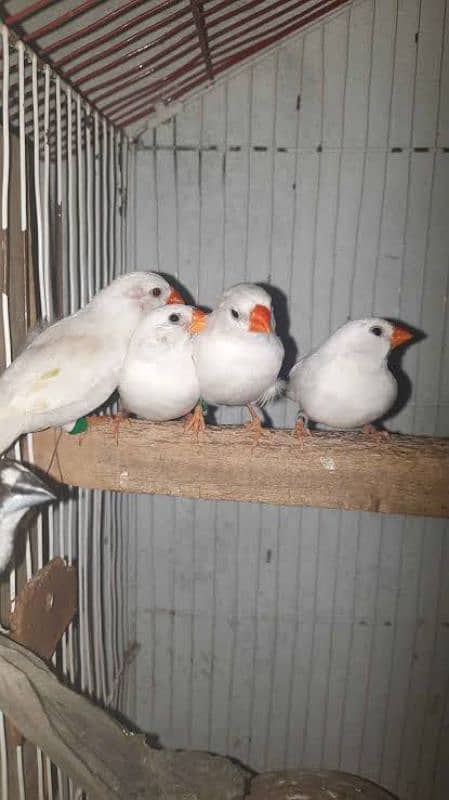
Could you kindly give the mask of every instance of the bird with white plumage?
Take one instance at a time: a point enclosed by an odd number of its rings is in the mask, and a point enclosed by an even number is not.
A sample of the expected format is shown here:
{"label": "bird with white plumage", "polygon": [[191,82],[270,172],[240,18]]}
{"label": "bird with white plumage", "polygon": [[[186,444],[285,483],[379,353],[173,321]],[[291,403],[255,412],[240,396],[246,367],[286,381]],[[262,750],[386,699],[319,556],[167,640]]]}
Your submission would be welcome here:
{"label": "bird with white plumage", "polygon": [[373,423],[381,419],[391,408],[396,400],[398,388],[396,380],[388,366],[388,357],[391,350],[410,341],[414,336],[405,328],[381,318],[368,318],[348,322],[331,335],[321,346],[297,362],[290,372],[287,390],[287,395],[299,405],[300,413],[295,430],[299,437],[303,434],[310,420],[332,429],[346,430],[366,426],[369,433]]}
{"label": "bird with white plumage", "polygon": [[72,426],[77,419],[91,412],[106,402],[117,387],[119,373],[124,361],[130,339],[145,311],[162,305],[183,302],[182,297],[160,274],[149,272],[135,272],[121,276],[96,295],[89,304],[76,313],[53,324],[36,336],[0,377],[0,453],[5,451],[20,435],[53,426]]}
{"label": "bird with white plumage", "polygon": [[[249,427],[258,437],[261,432],[261,421],[255,410],[255,405],[262,405],[276,395],[279,387],[278,376],[284,355],[284,348],[276,333],[271,297],[263,288],[254,284],[241,283],[229,288],[224,292],[215,309],[207,318],[204,330],[194,340],[194,356],[200,387],[201,399],[213,405],[246,406],[251,416]],[[198,431],[203,427],[202,408],[197,406],[193,425]]]}
{"label": "bird with white plumage", "polygon": [[188,414],[198,401],[200,393],[198,377],[193,359],[193,337],[203,329],[206,315],[202,310],[186,305],[174,305],[167,307],[162,307],[148,313],[139,324],[130,341],[126,358],[120,373],[118,387],[123,409],[141,418],[157,422],[176,419]]}

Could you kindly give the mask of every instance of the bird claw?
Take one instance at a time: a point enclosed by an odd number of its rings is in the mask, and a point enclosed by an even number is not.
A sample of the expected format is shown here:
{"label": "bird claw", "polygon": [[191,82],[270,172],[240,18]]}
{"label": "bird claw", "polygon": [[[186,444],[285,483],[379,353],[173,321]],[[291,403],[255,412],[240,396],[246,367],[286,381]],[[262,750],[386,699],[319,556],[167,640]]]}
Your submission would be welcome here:
{"label": "bird claw", "polygon": [[199,402],[195,407],[194,411],[188,416],[185,422],[184,427],[184,433],[191,432],[195,434],[198,442],[200,432],[203,433],[206,431],[206,426],[203,409],[201,402]]}
{"label": "bird claw", "polygon": [[120,409],[117,413],[111,416],[110,418],[112,422],[112,430],[115,435],[116,443],[117,448],[119,443],[119,438],[120,426],[124,420],[129,421],[129,413],[124,409]]}
{"label": "bird claw", "polygon": [[249,412],[251,416],[251,420],[243,426],[245,431],[252,434],[254,438],[253,448],[257,446],[260,440],[265,434],[261,419],[256,412],[251,406],[247,406]]}
{"label": "bird claw", "polygon": [[306,417],[299,415],[295,423],[292,434],[298,441],[302,449],[304,446],[304,441],[306,436],[312,437],[312,434],[308,426],[308,421]]}
{"label": "bird claw", "polygon": [[390,437],[390,433],[384,429],[377,429],[373,424],[367,424],[362,427],[362,432],[364,436],[369,437],[373,441],[380,443],[387,441]]}

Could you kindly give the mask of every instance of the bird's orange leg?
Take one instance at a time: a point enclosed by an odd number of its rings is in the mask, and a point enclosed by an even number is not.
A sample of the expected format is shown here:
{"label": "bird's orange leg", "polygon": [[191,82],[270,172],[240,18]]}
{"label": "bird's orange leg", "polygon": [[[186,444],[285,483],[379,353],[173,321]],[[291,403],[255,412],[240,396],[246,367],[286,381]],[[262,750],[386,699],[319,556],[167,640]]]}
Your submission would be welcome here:
{"label": "bird's orange leg", "polygon": [[198,402],[194,409],[193,413],[189,414],[186,420],[184,427],[184,432],[188,432],[191,431],[196,434],[197,440],[200,433],[204,433],[206,429],[206,423],[205,423],[203,407],[201,403],[202,402]]}
{"label": "bird's orange leg", "polygon": [[369,437],[373,440],[380,442],[384,441],[389,439],[390,434],[387,430],[383,429],[378,429],[372,424],[367,424],[362,427],[362,432],[365,436]]}
{"label": "bird's orange leg", "polygon": [[297,417],[293,431],[294,438],[297,438],[302,448],[304,445],[304,440],[305,436],[313,436],[308,426],[308,417],[303,413],[299,413]]}
{"label": "bird's orange leg", "polygon": [[111,416],[112,422],[112,429],[115,435],[116,441],[116,445],[118,448],[120,425],[125,420],[129,420],[130,416],[129,412],[126,409],[122,408],[116,414]]}
{"label": "bird's orange leg", "polygon": [[246,405],[252,419],[244,426],[245,430],[254,434],[255,440],[254,445],[257,445],[261,437],[264,433],[262,422],[254,407],[250,404]]}

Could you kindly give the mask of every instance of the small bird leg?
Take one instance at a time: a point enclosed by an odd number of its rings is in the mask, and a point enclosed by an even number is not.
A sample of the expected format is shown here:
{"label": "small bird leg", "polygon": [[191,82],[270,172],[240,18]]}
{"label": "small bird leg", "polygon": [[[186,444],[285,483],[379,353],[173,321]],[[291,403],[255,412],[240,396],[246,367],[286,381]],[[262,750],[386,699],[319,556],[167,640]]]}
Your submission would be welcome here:
{"label": "small bird leg", "polygon": [[264,432],[261,420],[255,409],[252,405],[249,404],[246,406],[250,414],[251,420],[244,427],[246,431],[253,433],[255,438],[254,445],[255,446],[257,445],[260,439],[264,434]]}
{"label": "small bird leg", "polygon": [[307,415],[302,412],[299,412],[297,417],[293,431],[293,435],[299,442],[302,448],[304,446],[304,442],[305,436],[313,436],[309,428],[309,421]]}
{"label": "small bird leg", "polygon": [[204,433],[206,429],[206,425],[204,417],[203,405],[200,400],[195,407],[194,411],[187,418],[184,427],[184,432],[188,432],[191,431],[196,434],[197,440],[198,440],[200,432]]}
{"label": "small bird leg", "polygon": [[112,428],[115,435],[116,441],[116,445],[118,448],[120,426],[123,420],[129,419],[129,412],[122,408],[116,414],[111,416],[112,422]]}
{"label": "small bird leg", "polygon": [[380,442],[384,441],[389,439],[390,435],[388,431],[384,429],[378,429],[372,424],[367,424],[362,427],[362,432],[365,436],[369,437],[373,440]]}

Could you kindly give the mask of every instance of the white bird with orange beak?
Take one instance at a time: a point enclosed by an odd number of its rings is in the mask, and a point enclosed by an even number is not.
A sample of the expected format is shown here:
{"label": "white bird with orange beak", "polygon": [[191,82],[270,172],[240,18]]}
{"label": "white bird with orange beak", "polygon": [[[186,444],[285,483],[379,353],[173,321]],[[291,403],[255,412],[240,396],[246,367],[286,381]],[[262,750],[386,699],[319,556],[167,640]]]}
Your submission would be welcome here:
{"label": "white bird with orange beak", "polygon": [[203,328],[206,315],[202,310],[187,305],[173,305],[168,307],[161,307],[147,314],[136,329],[129,346],[127,356],[119,377],[119,393],[124,409],[144,419],[157,422],[176,419],[185,415],[197,404],[200,394],[199,383],[193,359],[193,346],[192,337]]}
{"label": "white bird with orange beak", "polygon": [[[254,408],[255,404],[262,405],[277,394],[278,376],[284,354],[283,345],[275,333],[275,324],[270,295],[258,285],[241,283],[234,286],[225,291],[214,311],[207,317],[204,331],[197,336],[194,342],[194,355],[199,381],[201,398],[212,405],[247,406],[252,419],[249,425],[258,436],[261,431],[261,422]],[[198,405],[191,425],[198,430],[202,428],[202,413]]]}
{"label": "white bird with orange beak", "polygon": [[134,272],[119,277],[94,297],[88,305],[74,314],[59,321],[47,328],[33,340],[0,377],[0,453],[7,449],[18,436],[52,426],[72,426],[77,419],[91,412],[106,402],[117,387],[119,373],[125,358],[129,341],[145,310],[163,305],[182,302],[182,297],[160,274],[148,272]]}
{"label": "white bird with orange beak", "polygon": [[320,347],[299,361],[290,371],[287,395],[299,405],[300,413],[295,430],[301,436],[310,419],[331,429],[352,429],[365,426],[367,432],[373,432],[372,423],[382,418],[392,408],[397,396],[397,382],[389,369],[387,361],[390,350],[411,340],[413,335],[403,327],[378,318],[369,318],[348,322],[340,328]]}

